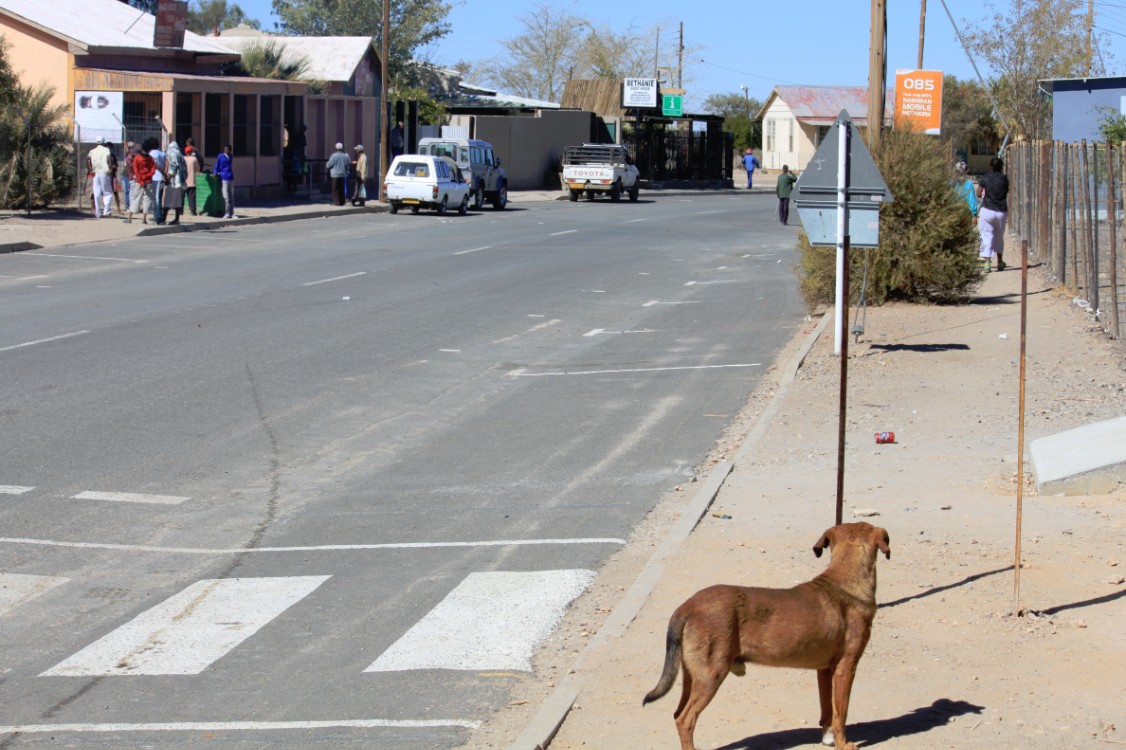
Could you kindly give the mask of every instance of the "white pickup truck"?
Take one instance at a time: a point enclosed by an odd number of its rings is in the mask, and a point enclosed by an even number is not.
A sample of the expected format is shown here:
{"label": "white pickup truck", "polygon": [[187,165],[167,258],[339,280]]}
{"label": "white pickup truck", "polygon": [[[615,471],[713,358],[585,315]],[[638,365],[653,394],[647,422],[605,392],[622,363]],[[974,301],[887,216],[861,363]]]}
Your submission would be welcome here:
{"label": "white pickup truck", "polygon": [[639,193],[639,172],[625,146],[612,144],[587,144],[565,148],[563,164],[563,179],[571,201],[576,201],[584,191],[589,199],[594,199],[598,193],[608,193],[612,201],[620,201],[623,192],[627,193],[631,201],[637,201]]}

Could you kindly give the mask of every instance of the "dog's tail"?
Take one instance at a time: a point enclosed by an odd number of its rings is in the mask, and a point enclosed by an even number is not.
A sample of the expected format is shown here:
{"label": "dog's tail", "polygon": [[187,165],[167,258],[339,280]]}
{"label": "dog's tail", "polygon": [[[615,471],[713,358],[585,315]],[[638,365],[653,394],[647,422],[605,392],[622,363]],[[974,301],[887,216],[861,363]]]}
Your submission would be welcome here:
{"label": "dog's tail", "polygon": [[681,662],[682,642],[683,629],[687,618],[678,612],[670,620],[666,636],[666,652],[664,665],[658,684],[643,698],[643,706],[660,698],[667,694],[673,685]]}

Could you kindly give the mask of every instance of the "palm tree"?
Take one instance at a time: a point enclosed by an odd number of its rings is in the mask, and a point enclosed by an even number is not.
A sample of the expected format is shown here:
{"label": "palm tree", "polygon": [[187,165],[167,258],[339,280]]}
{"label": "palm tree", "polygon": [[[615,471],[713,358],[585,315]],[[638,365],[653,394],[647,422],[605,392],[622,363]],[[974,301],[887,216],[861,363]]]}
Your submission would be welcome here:
{"label": "palm tree", "polygon": [[[68,125],[67,105],[51,105],[55,88],[43,84],[32,87],[16,86],[10,103],[0,114],[0,206],[10,209],[47,206],[73,196],[76,185],[73,145]],[[30,201],[28,194],[30,181]]]}
{"label": "palm tree", "polygon": [[240,74],[252,77],[282,80],[301,80],[308,71],[309,63],[308,57],[294,57],[287,55],[283,44],[276,40],[266,40],[252,44],[242,51],[239,66]]}

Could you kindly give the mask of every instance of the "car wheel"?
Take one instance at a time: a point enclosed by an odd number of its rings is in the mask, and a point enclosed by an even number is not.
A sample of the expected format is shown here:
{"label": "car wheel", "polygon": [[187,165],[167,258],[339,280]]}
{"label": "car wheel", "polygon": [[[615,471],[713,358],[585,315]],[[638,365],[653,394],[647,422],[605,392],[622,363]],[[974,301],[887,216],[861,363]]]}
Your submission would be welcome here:
{"label": "car wheel", "polygon": [[417,215],[420,211],[420,206],[416,205],[412,205],[410,209],[411,213]]}
{"label": "car wheel", "polygon": [[392,214],[397,214],[401,206],[396,202],[392,201],[389,205],[389,212]]}
{"label": "car wheel", "polygon": [[463,198],[461,202],[458,207],[458,214],[462,216],[466,215],[468,211],[469,199],[468,193]]}
{"label": "car wheel", "polygon": [[628,195],[630,202],[637,202],[639,195],[639,188],[636,184],[628,190]]}
{"label": "car wheel", "polygon": [[438,205],[436,209],[438,215],[443,216],[447,214],[448,208],[448,196],[443,196],[442,200]]}
{"label": "car wheel", "polygon": [[580,195],[582,191],[578,190],[571,189],[569,192],[569,200],[572,202],[577,202]]}
{"label": "car wheel", "polygon": [[620,181],[613,183],[610,193],[610,197],[613,202],[620,202],[622,195],[622,187]]}
{"label": "car wheel", "polygon": [[507,188],[505,184],[502,184],[499,188],[493,200],[493,208],[496,210],[502,210],[506,208],[508,200],[507,193]]}
{"label": "car wheel", "polygon": [[477,210],[481,209],[485,202],[485,198],[484,187],[482,183],[478,183],[473,192],[473,208]]}
{"label": "car wheel", "polygon": [[593,190],[587,190],[586,195],[587,199],[592,201],[596,199],[597,191]]}

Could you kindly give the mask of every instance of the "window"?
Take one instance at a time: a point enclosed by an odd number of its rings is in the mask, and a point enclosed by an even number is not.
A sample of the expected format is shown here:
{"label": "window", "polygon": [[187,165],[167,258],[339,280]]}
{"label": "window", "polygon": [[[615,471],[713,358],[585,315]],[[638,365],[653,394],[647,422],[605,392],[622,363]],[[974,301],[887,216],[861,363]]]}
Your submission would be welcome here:
{"label": "window", "polygon": [[233,155],[238,156],[256,156],[256,137],[254,96],[248,95],[235,95],[233,105]]}
{"label": "window", "polygon": [[264,156],[277,156],[279,152],[279,147],[281,140],[281,124],[280,120],[281,108],[281,96],[260,96],[259,136],[260,154]]}
{"label": "window", "polygon": [[403,161],[398,163],[394,173],[397,176],[420,177],[429,177],[429,168],[427,163],[423,162],[413,162]]}
{"label": "window", "polygon": [[776,120],[772,119],[768,119],[766,122],[767,128],[767,140],[766,151],[775,151],[776,139]]}
{"label": "window", "polygon": [[481,147],[477,146],[470,146],[470,162],[473,164],[480,164],[484,163],[484,159]]}
{"label": "window", "polygon": [[792,119],[788,121],[788,150],[791,154],[794,152],[794,120]]}

